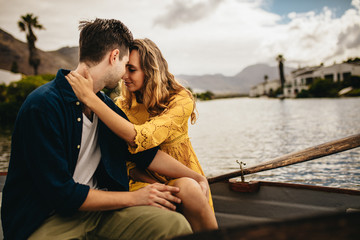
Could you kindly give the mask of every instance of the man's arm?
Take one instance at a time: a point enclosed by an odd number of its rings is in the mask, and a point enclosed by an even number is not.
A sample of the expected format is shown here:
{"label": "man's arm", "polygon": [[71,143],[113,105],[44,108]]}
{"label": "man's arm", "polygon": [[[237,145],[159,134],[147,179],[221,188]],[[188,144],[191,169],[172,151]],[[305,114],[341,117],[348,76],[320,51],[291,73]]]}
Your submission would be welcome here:
{"label": "man's arm", "polygon": [[177,209],[173,203],[179,203],[182,201],[173,195],[174,194],[179,192],[179,188],[165,185],[163,184],[155,183],[133,192],[116,192],[106,191],[91,189],[90,190],[86,199],[79,209],[79,210],[84,211],[103,211],[119,209],[126,207],[137,206],[154,206],[165,209],[173,210]]}
{"label": "man's arm", "polygon": [[[90,189],[90,190],[86,199],[80,208],[80,210],[87,211],[94,211],[111,210],[134,206],[146,205],[175,210],[175,207],[173,203],[180,203],[181,200],[173,195],[174,194],[180,192],[179,188],[157,183],[155,183],[133,192],[113,192]],[[148,169],[169,177],[174,178],[188,177],[197,181],[200,185],[205,195],[208,197],[209,187],[207,180],[205,177],[190,169],[169,155],[162,151],[158,151],[148,168]]]}

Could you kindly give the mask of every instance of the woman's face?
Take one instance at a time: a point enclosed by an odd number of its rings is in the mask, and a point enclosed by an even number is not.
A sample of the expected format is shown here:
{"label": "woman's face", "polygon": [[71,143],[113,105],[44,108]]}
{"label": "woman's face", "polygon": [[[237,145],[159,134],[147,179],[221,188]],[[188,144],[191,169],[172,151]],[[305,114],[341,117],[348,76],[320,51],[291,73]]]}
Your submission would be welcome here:
{"label": "woman's face", "polygon": [[126,72],[123,78],[125,85],[130,92],[134,92],[138,91],[142,88],[144,81],[144,73],[140,65],[140,58],[139,54],[137,50],[132,50],[129,57],[129,62],[126,66]]}

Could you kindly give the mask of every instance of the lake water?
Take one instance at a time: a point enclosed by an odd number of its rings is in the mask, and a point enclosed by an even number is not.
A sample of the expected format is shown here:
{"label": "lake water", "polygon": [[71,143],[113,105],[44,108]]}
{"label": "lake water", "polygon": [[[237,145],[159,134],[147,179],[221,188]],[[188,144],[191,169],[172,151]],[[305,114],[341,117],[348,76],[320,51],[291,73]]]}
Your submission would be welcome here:
{"label": "lake water", "polygon": [[[283,100],[256,98],[235,98],[233,99],[222,99],[197,103],[199,118],[196,124],[190,126],[189,132],[194,149],[207,176],[215,176],[233,171],[240,170],[236,160],[246,162],[247,167],[296,151],[341,138],[360,133],[360,98],[328,99],[287,99]],[[327,186],[360,189],[360,147],[344,152],[314,160],[264,172],[245,176],[246,180],[258,180],[291,182]]]}
{"label": "lake water", "polygon": [[[256,98],[234,98],[232,99],[223,99],[201,102],[197,102],[197,107],[199,114],[199,119],[195,125],[189,125],[189,132],[193,146],[205,173],[209,177],[215,176],[233,171],[240,170],[236,160],[246,162],[247,167],[296,151],[355,134],[360,133],[360,98],[326,99],[287,99],[283,100]],[[360,189],[360,147],[344,152],[314,160],[260,173],[245,176],[246,181],[253,180],[278,181],[347,188]],[[10,148],[10,136],[0,136],[0,171],[7,170]]]}

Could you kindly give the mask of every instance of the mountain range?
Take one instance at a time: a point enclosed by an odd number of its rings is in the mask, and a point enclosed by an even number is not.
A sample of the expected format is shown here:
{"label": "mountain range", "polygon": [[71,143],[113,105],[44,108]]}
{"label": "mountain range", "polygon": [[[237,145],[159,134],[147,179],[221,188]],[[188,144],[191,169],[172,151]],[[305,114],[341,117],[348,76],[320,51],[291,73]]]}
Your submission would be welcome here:
{"label": "mountain range", "polygon": [[[8,33],[0,29],[0,69],[8,70],[10,71],[14,63],[16,63],[18,67],[18,72],[22,73],[26,75],[30,75],[34,74],[33,68],[29,65],[28,60],[29,56],[29,52],[27,44],[15,38]],[[37,49],[40,56],[41,62],[38,70],[39,74],[48,74],[46,73],[56,74],[58,68],[73,69],[77,66],[78,56],[78,47],[65,47],[55,51],[42,51],[41,49]]]}
{"label": "mountain range", "polygon": [[[269,80],[279,79],[278,67],[260,63],[246,67],[237,74],[233,76],[225,76],[221,74],[208,75],[176,75],[175,77],[184,85],[191,88],[196,92],[210,91],[216,94],[247,94],[252,87],[264,81],[264,76],[267,75]],[[0,69],[8,70],[10,71],[14,63],[17,64],[19,72],[27,75],[33,74],[33,69],[28,62],[29,53],[27,44],[15,38],[8,33],[0,29]],[[38,49],[41,60],[41,63],[38,70],[39,74],[44,74],[48,73],[55,74],[59,68],[72,69],[76,68],[78,60],[79,47],[65,47],[55,51],[43,51]],[[294,68],[284,67],[285,74],[289,74]]]}
{"label": "mountain range", "polygon": [[[270,65],[259,63],[261,64],[257,64],[251,65],[245,68],[237,74],[233,76],[225,76],[221,74],[209,75],[179,75],[175,77],[184,85],[193,89],[194,92],[199,92],[210,91],[216,94],[232,94],[236,93],[243,94],[248,94],[251,88],[256,85],[264,81],[265,74],[268,76],[268,80],[272,80],[279,79],[279,71],[277,66],[268,66]],[[284,67],[285,74],[291,74],[289,73],[295,69],[292,68]]]}

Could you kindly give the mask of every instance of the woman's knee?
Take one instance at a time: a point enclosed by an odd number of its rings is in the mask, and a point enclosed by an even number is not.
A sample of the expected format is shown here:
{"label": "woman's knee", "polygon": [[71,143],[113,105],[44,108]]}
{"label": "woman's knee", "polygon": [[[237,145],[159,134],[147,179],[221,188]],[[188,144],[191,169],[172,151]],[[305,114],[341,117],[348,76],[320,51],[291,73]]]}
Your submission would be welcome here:
{"label": "woman's knee", "polygon": [[194,193],[199,192],[197,193],[201,193],[201,188],[198,182],[197,182],[193,179],[186,177],[181,177],[183,178],[176,179],[171,185],[175,186],[180,188],[180,193],[183,192],[183,193],[185,192],[190,193],[188,192]]}

